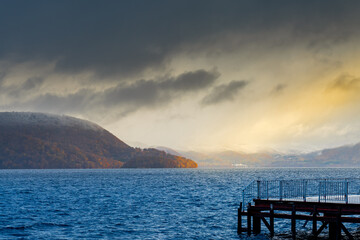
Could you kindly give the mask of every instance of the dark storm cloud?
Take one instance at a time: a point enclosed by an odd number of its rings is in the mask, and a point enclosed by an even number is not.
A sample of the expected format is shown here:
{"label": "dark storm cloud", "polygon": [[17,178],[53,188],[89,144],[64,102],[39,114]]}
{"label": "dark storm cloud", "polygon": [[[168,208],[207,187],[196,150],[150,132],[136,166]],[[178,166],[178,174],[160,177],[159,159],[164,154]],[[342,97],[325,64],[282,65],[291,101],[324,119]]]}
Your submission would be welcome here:
{"label": "dark storm cloud", "polygon": [[202,102],[203,105],[212,105],[220,103],[226,101],[230,101],[234,99],[240,90],[244,88],[249,82],[247,81],[233,81],[228,84],[215,87],[212,92],[203,99]]}
{"label": "dark storm cloud", "polygon": [[2,85],[3,81],[4,81],[6,76],[6,72],[1,72],[0,70],[0,88]]}
{"label": "dark storm cloud", "polygon": [[285,89],[286,87],[287,89],[287,85],[285,84],[279,84],[275,86],[271,92],[272,95],[276,95],[282,93]]}
{"label": "dark storm cloud", "polygon": [[25,81],[25,83],[20,87],[24,90],[31,90],[40,86],[44,81],[44,79],[43,78],[35,77],[34,78],[30,78]]}
{"label": "dark storm cloud", "polygon": [[343,75],[338,76],[329,87],[328,90],[334,90],[351,91],[355,91],[359,90],[360,86],[360,79],[359,77],[355,77],[348,74],[341,74]]}
{"label": "dark storm cloud", "polygon": [[205,89],[212,85],[220,75],[216,70],[209,71],[200,70],[184,73],[176,77],[160,81],[150,80],[147,81],[143,80],[138,81],[130,85],[124,86],[121,84],[104,92],[104,104],[119,104],[130,103],[138,107],[139,106],[169,103],[173,97]]}
{"label": "dark storm cloud", "polygon": [[22,97],[30,92],[36,92],[44,82],[44,79],[39,77],[35,77],[29,78],[24,82],[20,84],[17,83],[6,86],[1,86],[1,74],[0,76],[0,84],[1,88],[0,90],[0,94],[5,94],[11,97],[15,98]]}
{"label": "dark storm cloud", "polygon": [[9,0],[0,2],[0,30],[1,36],[0,59],[14,62],[31,61],[57,61],[56,71],[72,73],[91,69],[100,75],[120,74],[125,75],[136,73],[145,69],[161,67],[177,52],[186,51],[186,46],[193,44],[206,48],[214,38],[220,38],[228,32],[245,36],[252,35],[260,41],[270,39],[262,34],[277,34],[273,31],[288,27],[292,31],[279,43],[284,44],[307,39],[310,48],[316,48],[323,38],[329,41],[340,41],[351,36],[358,31],[360,2],[355,1],[348,5],[342,1],[284,1],[251,0],[243,1],[232,0],[226,1],[209,0],[197,1],[170,1],[166,0],[152,1],[140,0],[118,1],[92,1],[88,0],[78,1],[45,1]]}
{"label": "dark storm cloud", "polygon": [[87,89],[82,89],[77,92],[73,94],[63,95],[57,95],[48,93],[38,96],[34,99],[31,100],[24,103],[19,102],[19,103],[13,105],[20,109],[24,108],[44,112],[70,113],[86,112],[90,106],[89,105],[94,97],[95,92]]}
{"label": "dark storm cloud", "polygon": [[218,73],[216,69],[214,69],[210,71],[203,70],[199,70],[191,72],[187,72],[182,74],[175,78],[172,78],[159,84],[160,88],[164,89],[168,89],[174,91],[179,92],[194,91],[202,89],[207,87],[211,85],[220,75],[220,73]]}
{"label": "dark storm cloud", "polygon": [[43,94],[25,103],[13,104],[19,108],[36,108],[34,110],[39,110],[43,111],[68,113],[94,111],[94,109],[105,109],[118,113],[121,117],[140,108],[152,108],[168,104],[174,100],[195,92],[206,89],[212,85],[220,75],[216,70],[207,71],[202,69],[191,72],[186,72],[175,77],[171,77],[160,80],[139,80],[133,83],[125,85],[121,83],[114,87],[103,91],[96,91],[88,89],[82,89],[75,93],[67,95]]}

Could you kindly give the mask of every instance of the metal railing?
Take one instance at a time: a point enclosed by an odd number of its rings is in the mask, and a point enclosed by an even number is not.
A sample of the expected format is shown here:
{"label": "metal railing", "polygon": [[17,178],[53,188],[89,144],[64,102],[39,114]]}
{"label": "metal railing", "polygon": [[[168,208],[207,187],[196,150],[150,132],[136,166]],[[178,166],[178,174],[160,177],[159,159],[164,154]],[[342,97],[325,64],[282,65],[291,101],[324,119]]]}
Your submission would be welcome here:
{"label": "metal railing", "polygon": [[255,199],[280,200],[284,200],[316,202],[340,202],[348,204],[360,203],[360,178],[352,178],[344,179],[332,178],[330,179],[311,179],[289,180],[255,180],[242,190],[242,203],[243,209]]}

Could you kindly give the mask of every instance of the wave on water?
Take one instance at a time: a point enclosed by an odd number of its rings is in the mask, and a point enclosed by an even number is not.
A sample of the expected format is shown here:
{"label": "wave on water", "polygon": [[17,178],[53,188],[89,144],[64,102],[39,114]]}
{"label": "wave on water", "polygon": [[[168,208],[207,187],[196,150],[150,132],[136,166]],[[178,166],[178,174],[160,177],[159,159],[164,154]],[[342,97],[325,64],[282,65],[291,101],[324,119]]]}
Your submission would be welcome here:
{"label": "wave on water", "polygon": [[[252,181],[258,179],[322,178],[320,177],[348,178],[360,176],[360,169],[295,169],[252,169],[149,169],[75,170],[0,170],[0,224],[0,239],[76,239],[80,238],[91,239],[196,239],[234,239],[269,239],[265,226],[262,234],[255,236],[237,235],[237,209],[241,200],[241,189]],[[276,220],[276,228],[275,239],[291,239],[290,226],[290,221],[284,220]],[[307,239],[311,230],[310,224],[304,228],[299,228],[298,235],[302,239]],[[347,228],[360,240],[358,224],[348,224]],[[318,238],[326,239],[326,232]],[[297,226],[304,224],[300,222]]]}

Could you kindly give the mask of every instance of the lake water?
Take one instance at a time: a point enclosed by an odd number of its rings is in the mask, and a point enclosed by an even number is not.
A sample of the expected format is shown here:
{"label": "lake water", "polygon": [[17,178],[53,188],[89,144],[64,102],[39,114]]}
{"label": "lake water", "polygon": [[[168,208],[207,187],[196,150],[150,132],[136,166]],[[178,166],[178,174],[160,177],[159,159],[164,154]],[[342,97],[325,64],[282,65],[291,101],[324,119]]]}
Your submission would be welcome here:
{"label": "lake water", "polygon": [[[359,177],[360,169],[294,169],[278,168],[276,169],[130,169],[96,170],[0,170],[0,239],[248,239],[245,235],[239,237],[236,232],[237,216],[237,210],[241,197],[240,190],[254,179],[279,179],[333,177]],[[288,221],[276,221],[276,239],[285,239],[289,238],[290,225]],[[265,230],[263,235],[255,236],[250,239],[268,239]],[[300,234],[311,231],[311,226],[300,229]],[[357,225],[350,225],[350,231],[357,231]]]}

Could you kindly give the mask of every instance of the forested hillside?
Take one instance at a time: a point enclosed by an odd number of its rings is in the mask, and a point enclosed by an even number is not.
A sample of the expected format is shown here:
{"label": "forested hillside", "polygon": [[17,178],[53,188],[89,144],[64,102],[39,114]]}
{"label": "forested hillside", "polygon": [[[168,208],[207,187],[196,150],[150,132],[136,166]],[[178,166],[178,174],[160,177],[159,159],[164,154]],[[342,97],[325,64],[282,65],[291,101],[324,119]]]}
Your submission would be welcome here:
{"label": "forested hillside", "polygon": [[71,117],[37,113],[24,113],[6,112],[0,114],[0,168],[6,169],[17,168],[43,169],[48,168],[109,168],[132,167],[136,168],[151,167],[197,167],[197,164],[191,160],[171,155],[164,152],[153,149],[146,149],[132,148],[104,129],[93,123]]}

